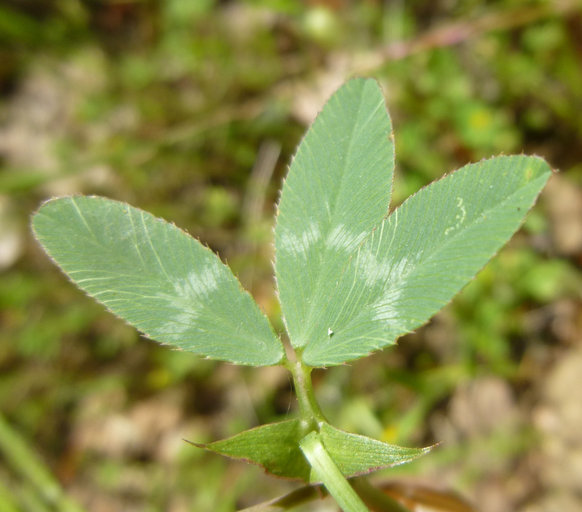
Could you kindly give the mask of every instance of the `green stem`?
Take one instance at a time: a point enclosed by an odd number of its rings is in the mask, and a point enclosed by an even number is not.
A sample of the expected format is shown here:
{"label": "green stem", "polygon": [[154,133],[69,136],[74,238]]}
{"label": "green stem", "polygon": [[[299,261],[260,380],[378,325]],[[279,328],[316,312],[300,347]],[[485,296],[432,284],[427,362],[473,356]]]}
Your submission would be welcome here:
{"label": "green stem", "polygon": [[333,497],[344,512],[370,512],[346,479],[325,448],[321,440],[320,434],[316,432],[312,432],[300,441],[300,447],[312,468],[312,480],[321,480],[329,492]]}
{"label": "green stem", "polygon": [[406,508],[374,487],[364,478],[352,480],[352,485],[348,482],[328,453],[323,444],[318,433],[321,425],[326,420],[316,400],[311,379],[311,373],[313,368],[303,364],[300,360],[290,358],[285,360],[284,364],[291,372],[298,401],[300,415],[306,437],[300,442],[300,447],[312,468],[317,479],[321,480],[327,489],[341,507],[348,512],[368,512],[366,505],[370,506],[372,510],[382,512],[410,512]]}
{"label": "green stem", "polygon": [[317,402],[315,397],[311,380],[311,372],[313,368],[303,364],[301,361],[288,361],[287,366],[293,377],[294,386],[298,401],[301,420],[304,424],[305,433],[315,430],[319,431],[319,424],[326,421],[324,416]]}

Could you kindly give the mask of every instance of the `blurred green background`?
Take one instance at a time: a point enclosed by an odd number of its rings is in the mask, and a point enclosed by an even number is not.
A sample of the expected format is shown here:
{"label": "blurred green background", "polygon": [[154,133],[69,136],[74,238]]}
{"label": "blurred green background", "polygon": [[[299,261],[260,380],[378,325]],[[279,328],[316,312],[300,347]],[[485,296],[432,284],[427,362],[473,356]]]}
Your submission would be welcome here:
{"label": "blurred green background", "polygon": [[[442,441],[442,445],[423,461],[380,474],[381,479],[413,479],[458,490],[478,504],[483,512],[582,510],[582,408],[579,379],[582,366],[582,1],[385,0],[255,1],[182,0],[2,0],[0,10],[0,511],[232,511],[290,490],[295,484],[267,477],[260,469],[207,454],[182,440],[211,441],[293,413],[295,407],[289,378],[280,368],[244,369],[174,352],[147,341],[76,290],[43,254],[30,235],[29,216],[46,197],[69,194],[98,194],[126,201],[176,223],[222,255],[279,329],[282,325],[274,291],[271,264],[274,205],[293,150],[324,101],[347,77],[374,76],[383,87],[395,129],[397,164],[394,205],[427,183],[468,162],[501,153],[539,154],[558,170],[519,233],[457,299],[423,329],[400,340],[398,346],[355,363],[315,374],[316,392],[330,421],[338,427],[397,443],[419,446]],[[300,510],[335,510],[324,501]]]}

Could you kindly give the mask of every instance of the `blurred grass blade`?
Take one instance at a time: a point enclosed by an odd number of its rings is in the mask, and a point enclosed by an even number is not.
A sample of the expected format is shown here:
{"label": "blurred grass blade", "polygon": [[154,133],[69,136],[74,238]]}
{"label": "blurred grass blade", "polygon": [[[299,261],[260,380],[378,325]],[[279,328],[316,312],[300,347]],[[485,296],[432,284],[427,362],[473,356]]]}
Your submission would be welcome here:
{"label": "blurred grass blade", "polygon": [[83,512],[82,508],[72,501],[65,495],[57,481],[24,439],[0,416],[0,449],[5,459],[15,472],[19,474],[25,482],[30,482],[34,487],[43,501],[63,512]]}
{"label": "blurred grass blade", "polygon": [[44,249],[76,284],[114,313],[136,327],[151,339],[210,358],[241,364],[257,366],[278,364],[284,357],[283,346],[274,333],[268,321],[249,294],[244,291],[228,267],[210,250],[172,224],[127,204],[102,198],[81,196],[50,200],[43,205],[33,218],[33,230]]}
{"label": "blurred grass blade", "polygon": [[326,450],[323,444],[319,433],[315,432],[311,432],[300,443],[301,449],[312,468],[312,473],[311,480],[322,482],[344,512],[369,512],[367,508],[360,498],[343,475]]}
{"label": "blurred grass blade", "polygon": [[299,146],[282,189],[275,232],[276,260],[275,269],[282,311],[293,347],[303,347],[315,337],[327,334],[327,325],[322,332],[317,331],[317,316],[328,300],[330,292],[348,257],[369,232],[388,212],[394,163],[394,147],[390,119],[385,107],[383,95],[376,81],[369,79],[355,79],[347,82],[328,101]]}
{"label": "blurred grass blade", "polygon": [[41,497],[31,485],[26,482],[22,482],[16,486],[16,491],[20,499],[21,509],[22,511],[39,512],[54,512],[56,510],[60,512],[59,504],[49,504]]}
{"label": "blurred grass blade", "polygon": [[540,158],[523,156],[502,156],[468,165],[429,185],[407,200],[379,225],[353,255],[342,272],[338,273],[328,291],[329,298],[313,318],[314,324],[313,336],[303,352],[303,361],[312,366],[324,366],[344,363],[391,344],[400,336],[420,326],[452,299],[516,231],[552,173],[546,162]]}
{"label": "blurred grass blade", "polygon": [[0,512],[20,512],[20,509],[17,504],[17,499],[14,495],[14,490],[9,488],[0,477]]}

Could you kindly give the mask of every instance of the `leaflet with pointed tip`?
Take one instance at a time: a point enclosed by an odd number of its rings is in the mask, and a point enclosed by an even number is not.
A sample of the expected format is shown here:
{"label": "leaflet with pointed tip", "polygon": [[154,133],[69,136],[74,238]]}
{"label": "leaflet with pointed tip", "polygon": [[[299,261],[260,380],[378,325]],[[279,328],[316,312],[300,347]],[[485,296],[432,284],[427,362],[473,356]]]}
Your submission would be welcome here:
{"label": "leaflet with pointed tip", "polygon": [[230,270],[214,253],[174,225],[127,204],[103,198],[80,196],[50,200],[43,205],[33,218],[33,230],[41,245],[71,280],[114,313],[156,341],[210,358],[241,364],[257,366],[278,364],[284,357],[283,346],[253,299],[242,287]]}
{"label": "leaflet with pointed tip", "polygon": [[371,231],[366,239],[352,253],[333,263],[334,268],[341,268],[328,286],[327,300],[317,305],[317,314],[310,317],[309,338],[302,355],[304,363],[313,366],[335,365],[359,358],[393,343],[400,336],[424,324],[460,291],[517,230],[551,174],[551,170],[545,161],[537,157],[519,156],[502,156],[468,165],[429,185],[411,197]]}
{"label": "leaflet with pointed tip", "polygon": [[[371,79],[353,79],[340,88],[330,99],[306,134],[291,164],[281,195],[275,232],[276,259],[275,270],[283,315],[292,345],[298,348],[308,345],[318,334],[318,315],[334,291],[336,282],[349,256],[388,212],[394,165],[394,146],[390,119],[386,110],[383,95],[376,81]],[[323,330],[326,336],[331,325]]]}

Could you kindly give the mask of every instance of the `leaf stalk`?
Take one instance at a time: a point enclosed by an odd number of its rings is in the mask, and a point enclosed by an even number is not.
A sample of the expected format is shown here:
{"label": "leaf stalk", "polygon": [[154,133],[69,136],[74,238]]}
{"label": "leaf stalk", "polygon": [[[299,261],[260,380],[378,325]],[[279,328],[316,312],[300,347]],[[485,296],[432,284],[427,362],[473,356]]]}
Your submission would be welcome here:
{"label": "leaf stalk", "polygon": [[311,373],[313,368],[304,364],[299,360],[289,361],[287,366],[291,373],[298,401],[300,417],[302,421],[302,426],[306,434],[311,431],[319,431],[319,425],[326,420],[316,400],[311,379]]}

